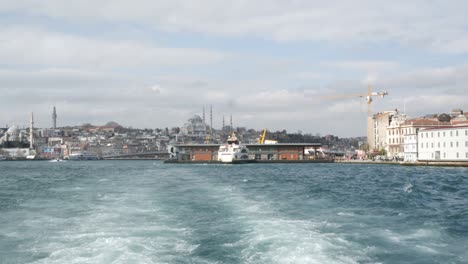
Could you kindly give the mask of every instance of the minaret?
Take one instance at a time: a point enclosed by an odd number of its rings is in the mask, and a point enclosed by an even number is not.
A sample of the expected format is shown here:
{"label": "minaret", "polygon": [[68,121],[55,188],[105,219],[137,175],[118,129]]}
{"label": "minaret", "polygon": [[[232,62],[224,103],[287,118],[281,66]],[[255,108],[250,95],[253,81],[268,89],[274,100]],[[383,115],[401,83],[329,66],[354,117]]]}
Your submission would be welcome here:
{"label": "minaret", "polygon": [[33,112],[31,112],[30,127],[30,140],[29,138],[30,144],[30,148],[31,150],[35,147],[33,147],[34,139],[33,133],[34,129],[34,121]]}
{"label": "minaret", "polygon": [[53,128],[56,129],[57,114],[56,113],[56,108],[54,105],[53,110],[52,118],[53,122]]}
{"label": "minaret", "polygon": [[222,131],[223,141],[225,137],[225,119],[223,114],[222,123]]}
{"label": "minaret", "polygon": [[230,126],[231,132],[230,130],[231,134],[230,132],[231,135],[233,131],[232,116],[232,113],[230,116]]}
{"label": "minaret", "polygon": [[202,136],[206,137],[206,126],[205,111],[205,107],[203,104],[203,113],[202,117],[203,125],[203,129],[204,135]]}
{"label": "minaret", "polygon": [[212,121],[213,121],[212,118],[213,117],[212,114],[212,105],[210,105],[210,136],[211,140],[213,140],[213,136]]}

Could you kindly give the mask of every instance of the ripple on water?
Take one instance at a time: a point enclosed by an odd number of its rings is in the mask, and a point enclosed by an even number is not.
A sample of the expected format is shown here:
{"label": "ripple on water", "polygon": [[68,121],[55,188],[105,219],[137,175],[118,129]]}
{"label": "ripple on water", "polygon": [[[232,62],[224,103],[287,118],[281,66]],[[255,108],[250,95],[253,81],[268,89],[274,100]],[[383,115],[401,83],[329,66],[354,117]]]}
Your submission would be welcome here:
{"label": "ripple on water", "polygon": [[468,184],[466,170],[436,168],[330,164],[251,164],[243,166],[210,165],[206,166],[166,165],[152,161],[98,161],[57,164],[31,163],[7,163],[8,170],[0,179],[0,245],[2,256],[12,263],[402,263],[465,263],[467,257],[468,235],[468,215],[466,211]]}

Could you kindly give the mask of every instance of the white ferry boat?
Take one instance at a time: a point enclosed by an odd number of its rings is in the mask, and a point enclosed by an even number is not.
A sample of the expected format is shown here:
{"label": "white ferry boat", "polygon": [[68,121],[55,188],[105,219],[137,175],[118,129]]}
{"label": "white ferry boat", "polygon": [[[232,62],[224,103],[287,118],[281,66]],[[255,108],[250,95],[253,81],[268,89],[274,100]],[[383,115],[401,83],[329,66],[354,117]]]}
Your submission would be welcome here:
{"label": "white ferry boat", "polygon": [[249,161],[249,151],[247,147],[241,144],[240,143],[237,138],[234,132],[233,132],[231,137],[228,138],[227,143],[228,144],[221,145],[218,151],[218,161],[228,163]]}
{"label": "white ferry boat", "polygon": [[4,155],[0,155],[0,161],[3,161],[7,159],[8,158]]}
{"label": "white ferry boat", "polygon": [[68,156],[68,160],[97,160],[99,159],[97,155],[93,153],[85,152],[76,152],[78,153],[73,153]]}

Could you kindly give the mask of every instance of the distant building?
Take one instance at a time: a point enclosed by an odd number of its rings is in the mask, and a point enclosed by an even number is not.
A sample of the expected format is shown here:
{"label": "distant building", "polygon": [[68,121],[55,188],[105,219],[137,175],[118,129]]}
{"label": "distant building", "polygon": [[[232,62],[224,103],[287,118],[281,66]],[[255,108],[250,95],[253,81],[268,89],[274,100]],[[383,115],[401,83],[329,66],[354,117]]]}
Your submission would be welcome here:
{"label": "distant building", "polygon": [[27,139],[26,131],[21,130],[17,127],[15,126],[11,126],[3,135],[0,139],[0,147],[7,148],[25,148],[30,146],[30,144],[28,140]]}
{"label": "distant building", "polygon": [[450,122],[440,122],[437,117],[430,117],[418,118],[410,119],[406,120],[401,126],[401,130],[403,135],[403,156],[405,161],[412,162],[416,161],[418,157],[418,141],[417,137],[419,130],[424,129],[442,127],[450,126]]}
{"label": "distant building", "polygon": [[404,135],[406,131],[402,126],[405,122],[407,120],[407,116],[396,111],[395,111],[394,115],[390,119],[390,124],[387,128],[387,142],[386,146],[383,146],[387,153],[387,157],[396,157],[403,158],[404,154]]}
{"label": "distant building", "polygon": [[468,161],[468,126],[447,126],[449,127],[430,128],[418,131],[418,161]]}
{"label": "distant building", "polygon": [[385,149],[387,145],[387,129],[391,122],[392,118],[398,111],[385,111],[387,112],[375,114],[373,117],[368,120],[368,140],[369,150],[372,151],[378,150]]}
{"label": "distant building", "polygon": [[409,162],[416,162],[418,158],[418,143],[417,145],[418,140],[417,137],[418,137],[416,133],[414,134],[406,134],[404,135],[403,154],[404,161]]}
{"label": "distant building", "polygon": [[[279,143],[277,144],[245,144],[249,150],[249,159],[262,160],[288,160],[290,161],[305,160],[313,158],[313,154],[311,154],[305,149],[316,149],[321,147],[321,143]],[[205,161],[216,161],[218,157],[219,144],[179,144],[174,146],[176,155],[178,160]]]}
{"label": "distant building", "polygon": [[16,148],[0,148],[0,151],[1,149],[3,153],[6,153],[6,156],[13,158],[21,158],[19,159],[25,158],[32,155],[35,155],[35,151],[34,150],[30,150],[29,147],[25,148],[20,148],[14,147]]}

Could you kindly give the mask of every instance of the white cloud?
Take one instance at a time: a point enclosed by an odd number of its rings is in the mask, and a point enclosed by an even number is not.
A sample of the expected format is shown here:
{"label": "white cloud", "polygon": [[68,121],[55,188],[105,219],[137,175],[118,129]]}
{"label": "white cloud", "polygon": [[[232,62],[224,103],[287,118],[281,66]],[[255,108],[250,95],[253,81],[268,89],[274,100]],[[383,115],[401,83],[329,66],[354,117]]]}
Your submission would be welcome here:
{"label": "white cloud", "polygon": [[130,68],[144,66],[202,65],[216,63],[229,56],[220,52],[208,50],[191,48],[176,48],[156,46],[150,44],[126,40],[103,40],[53,32],[36,28],[18,27],[14,26],[0,29],[0,59],[3,64],[19,65],[24,64],[31,64],[65,66],[80,66],[88,68]]}
{"label": "white cloud", "polygon": [[468,36],[466,15],[464,11],[468,8],[467,1],[426,1],[422,0],[408,1],[373,1],[369,0],[353,1],[301,1],[285,2],[280,0],[228,1],[209,0],[199,1],[182,0],[166,1],[142,0],[136,1],[110,0],[94,1],[72,0],[64,2],[60,0],[22,0],[0,4],[0,10],[52,17],[73,21],[90,22],[98,23],[102,21],[111,22],[125,22],[146,25],[162,31],[173,32],[190,32],[221,36],[260,36],[281,41],[302,41],[307,40],[332,42],[336,44],[346,46],[350,42],[359,43],[366,42],[391,41],[405,45],[422,46],[444,52],[467,52],[466,43]]}
{"label": "white cloud", "polygon": [[353,61],[342,61],[326,62],[321,64],[324,66],[336,68],[348,70],[362,71],[367,72],[378,72],[395,70],[399,67],[399,63],[395,62],[387,61],[382,61],[370,60],[366,61],[358,60]]}
{"label": "white cloud", "polygon": [[444,67],[422,68],[407,72],[403,72],[383,77],[380,81],[383,86],[390,88],[394,87],[407,92],[411,89],[411,91],[427,91],[429,89],[443,89],[438,92],[443,92],[447,89],[456,88],[466,92],[468,91],[468,64]]}
{"label": "white cloud", "polygon": [[[222,114],[233,114],[235,124],[246,127],[297,130],[344,135],[364,135],[366,130],[367,104],[363,98],[348,95],[367,93],[367,84],[372,83],[375,91],[389,90],[389,97],[375,99],[372,106],[374,111],[402,108],[404,104],[418,114],[426,114],[456,107],[467,108],[468,66],[448,62],[438,67],[418,67],[422,62],[399,56],[392,60],[386,50],[366,52],[373,44],[404,45],[417,49],[426,48],[424,55],[433,56],[431,52],[466,53],[467,26],[464,11],[467,4],[460,2],[395,1],[391,3],[380,1],[282,1],[278,0],[200,1],[139,1],[107,0],[97,1],[20,0],[0,2],[0,11],[17,19],[26,18],[28,24],[18,25],[4,18],[0,32],[0,122],[13,123],[26,117],[31,110],[37,113],[38,125],[50,123],[51,105],[57,105],[60,117],[69,124],[89,122],[100,124],[113,120],[133,127],[172,126],[180,125],[193,114],[201,112],[202,105],[214,104],[216,123],[219,128]],[[85,30],[97,25],[101,27],[128,27],[148,34],[155,33],[158,37],[131,38],[126,31],[100,37]],[[236,38],[241,47],[228,46],[225,37]],[[192,48],[197,46],[219,47],[233,53],[228,53],[210,49]],[[337,54],[320,54],[322,43]],[[310,51],[292,50],[310,44]],[[326,98],[322,95],[338,95],[340,99]],[[349,54],[355,47],[360,47],[358,54]],[[159,43],[178,43],[176,48]],[[267,47],[263,50],[257,46],[264,41]],[[256,47],[250,47],[252,38]],[[63,27],[53,24],[63,22]]]}

